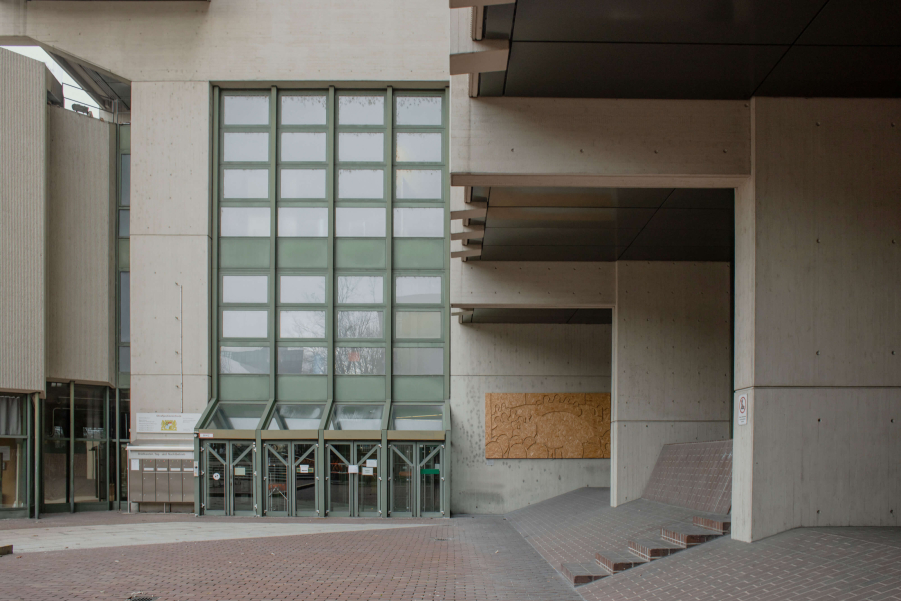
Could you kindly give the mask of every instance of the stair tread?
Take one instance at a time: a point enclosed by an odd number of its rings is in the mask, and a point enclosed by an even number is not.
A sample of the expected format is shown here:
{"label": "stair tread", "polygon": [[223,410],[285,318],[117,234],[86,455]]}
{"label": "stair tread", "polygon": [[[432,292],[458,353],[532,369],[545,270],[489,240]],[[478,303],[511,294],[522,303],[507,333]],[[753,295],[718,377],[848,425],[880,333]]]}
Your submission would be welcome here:
{"label": "stair tread", "polygon": [[597,563],[567,563],[560,566],[571,573],[573,573],[606,576],[610,573]]}
{"label": "stair tread", "polygon": [[676,525],[664,526],[661,530],[686,535],[696,535],[717,536],[716,532],[706,528],[687,524],[674,524]]}
{"label": "stair tread", "polygon": [[684,549],[680,545],[660,539],[636,539],[630,541],[630,546],[634,544],[634,545],[652,549]]}
{"label": "stair tread", "polygon": [[641,564],[648,563],[648,560],[630,551],[619,549],[615,550],[596,552],[596,558],[597,564],[603,569],[613,574],[619,573]]}

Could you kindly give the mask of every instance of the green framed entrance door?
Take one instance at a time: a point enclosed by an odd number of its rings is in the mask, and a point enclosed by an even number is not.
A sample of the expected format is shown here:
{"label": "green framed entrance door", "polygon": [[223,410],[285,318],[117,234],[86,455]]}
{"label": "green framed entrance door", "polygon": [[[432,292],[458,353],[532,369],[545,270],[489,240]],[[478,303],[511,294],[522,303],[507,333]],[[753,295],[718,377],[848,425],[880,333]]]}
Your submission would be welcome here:
{"label": "green framed entrance door", "polygon": [[417,443],[419,487],[418,496],[418,515],[422,517],[441,517],[446,514],[443,505],[443,495],[444,479],[443,465],[444,445],[440,443]]}
{"label": "green framed entrance door", "polygon": [[388,452],[390,469],[389,478],[389,517],[412,517],[416,514],[415,493],[416,484],[414,480],[415,464],[415,443],[390,443]]}
{"label": "green framed entrance door", "polygon": [[327,444],[327,463],[328,467],[327,482],[327,500],[328,506],[327,515],[335,517],[379,517],[381,513],[378,490],[380,457],[380,444],[376,442],[337,442]]}
{"label": "green framed entrance door", "polygon": [[443,505],[443,496],[445,477],[443,466],[444,444],[439,442],[396,442],[390,444],[388,453],[390,465],[389,488],[390,517],[443,517],[446,511]]}
{"label": "green framed entrance door", "polygon": [[265,444],[265,474],[264,478],[265,502],[265,514],[269,516],[317,516],[319,512],[317,501],[317,491],[319,478],[316,472],[316,464],[318,443],[311,441],[301,442],[274,442]]}
{"label": "green framed entrance door", "polygon": [[241,441],[204,442],[204,513],[211,515],[254,515],[256,504],[256,476],[253,465],[254,443]]}

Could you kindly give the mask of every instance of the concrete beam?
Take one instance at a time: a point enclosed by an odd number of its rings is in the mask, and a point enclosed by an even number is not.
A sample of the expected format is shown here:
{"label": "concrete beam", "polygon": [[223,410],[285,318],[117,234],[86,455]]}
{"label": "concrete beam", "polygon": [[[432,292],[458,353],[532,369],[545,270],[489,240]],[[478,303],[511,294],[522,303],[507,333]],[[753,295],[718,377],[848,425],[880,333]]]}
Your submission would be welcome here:
{"label": "concrete beam", "polygon": [[514,4],[516,0],[449,0],[449,8],[454,9],[458,8],[477,7],[481,7],[495,5],[510,4]]}
{"label": "concrete beam", "polygon": [[451,54],[449,61],[449,69],[451,75],[471,74],[506,70],[509,54],[509,42],[505,40],[472,41],[475,51]]}

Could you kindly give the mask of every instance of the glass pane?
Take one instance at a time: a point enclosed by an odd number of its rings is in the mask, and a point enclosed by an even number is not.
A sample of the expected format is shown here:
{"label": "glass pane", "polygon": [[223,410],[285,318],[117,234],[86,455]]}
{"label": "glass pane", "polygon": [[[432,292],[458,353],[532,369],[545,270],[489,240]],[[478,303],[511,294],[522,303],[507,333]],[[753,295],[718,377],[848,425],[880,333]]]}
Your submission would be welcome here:
{"label": "glass pane", "polygon": [[205,469],[207,494],[206,511],[225,511],[225,498],[226,466],[224,462],[227,457],[227,443],[206,443],[205,455],[207,464]]}
{"label": "glass pane", "polygon": [[319,428],[324,406],[320,404],[296,404],[278,403],[273,414],[268,427],[269,430],[315,430]]}
{"label": "glass pane", "polygon": [[120,316],[120,323],[119,342],[130,342],[130,272],[120,272],[119,277],[120,281],[119,292]]}
{"label": "glass pane", "polygon": [[0,394],[0,436],[27,436],[25,424],[25,402],[23,396],[4,395]]}
{"label": "glass pane", "polygon": [[219,373],[224,374],[270,374],[270,347],[230,347],[222,346],[220,352],[220,368]]}
{"label": "glass pane", "polygon": [[130,211],[126,209],[124,210],[119,210],[119,232],[118,236],[122,238],[129,237],[130,233]]}
{"label": "glass pane", "polygon": [[413,482],[411,478],[413,467],[413,443],[395,443],[389,446],[389,454],[391,469],[390,479],[391,491],[391,513],[413,513]]}
{"label": "glass pane", "polygon": [[269,171],[265,169],[225,169],[223,173],[223,199],[267,199],[269,195]]}
{"label": "glass pane", "polygon": [[344,459],[350,460],[351,454],[351,444],[329,444],[328,455],[329,473],[328,477],[329,487],[329,513],[350,512],[350,477],[347,464]]}
{"label": "glass pane", "polygon": [[340,375],[385,375],[385,348],[357,347],[340,347],[335,349],[335,374]]}
{"label": "glass pane", "polygon": [[70,425],[70,388],[68,383],[48,382],[46,396],[43,402],[42,412],[44,425],[43,432],[44,438],[69,439]]}
{"label": "glass pane", "polygon": [[107,500],[108,490],[106,483],[107,460],[106,455],[106,443],[98,440],[77,441],[74,446],[74,499],[76,503],[101,502]]}
{"label": "glass pane", "polygon": [[278,374],[283,375],[327,375],[327,349],[323,347],[278,347]]}
{"label": "glass pane", "polygon": [[270,209],[266,207],[242,208],[226,207],[221,209],[220,236],[225,237],[270,237]]}
{"label": "glass pane", "polygon": [[118,500],[123,501],[127,500],[128,478],[129,465],[128,464],[127,449],[128,443],[121,443],[119,446],[120,459],[119,468],[119,483]]}
{"label": "glass pane", "polygon": [[322,162],[326,160],[326,132],[283,132],[281,139],[281,161],[288,162]]}
{"label": "glass pane", "polygon": [[337,304],[382,304],[384,295],[384,281],[382,276],[338,276],[338,293]]}
{"label": "glass pane", "polygon": [[334,406],[328,429],[333,430],[379,430],[381,426],[381,421],[383,409],[383,404],[349,404],[339,403]]}
{"label": "glass pane", "polygon": [[220,403],[210,422],[210,429],[247,429],[251,430],[255,429],[261,417],[266,405],[265,403]]}
{"label": "glass pane", "polygon": [[266,303],[268,298],[268,276],[263,275],[259,276],[231,276],[227,275],[223,277],[223,303]]}
{"label": "glass pane", "polygon": [[379,311],[339,311],[337,321],[338,338],[350,339],[373,338],[383,338],[383,312]]}
{"label": "glass pane", "polygon": [[328,237],[328,209],[324,207],[307,208],[303,207],[284,207],[278,209],[278,237]]}
{"label": "glass pane", "polygon": [[268,330],[267,324],[268,320],[268,311],[247,311],[227,310],[223,312],[223,323],[222,336],[225,338],[266,338]]}
{"label": "glass pane", "polygon": [[281,180],[280,199],[324,199],[326,195],[326,171],[319,169],[281,169]]}
{"label": "glass pane", "polygon": [[384,125],[384,96],[341,96],[338,100],[338,122],[342,125]]}
{"label": "glass pane", "polygon": [[294,443],[294,450],[295,464],[294,468],[295,486],[295,512],[316,512],[316,488],[315,459],[316,451],[313,443]]}
{"label": "glass pane", "polygon": [[[119,439],[130,439],[130,390],[124,390],[120,389],[119,410]],[[116,401],[113,397],[113,403]]]}
{"label": "glass pane", "polygon": [[130,347],[121,346],[118,350],[119,365],[118,368],[120,373],[130,373]]}
{"label": "glass pane", "polygon": [[382,199],[384,195],[384,172],[380,170],[355,170],[339,169],[338,190],[340,199]]}
{"label": "glass pane", "polygon": [[122,206],[130,206],[130,154],[123,154],[120,158],[120,189],[119,204]]}
{"label": "glass pane", "polygon": [[378,443],[356,443],[356,462],[359,467],[358,484],[358,513],[375,513],[379,511],[378,494],[379,466],[378,461]]}
{"label": "glass pane", "polygon": [[280,311],[280,338],[325,338],[325,311]]}
{"label": "glass pane", "polygon": [[399,96],[396,101],[396,125],[442,126],[442,97]]}
{"label": "glass pane", "polygon": [[339,133],[338,140],[339,162],[382,162],[384,158],[384,133]]}
{"label": "glass pane", "polygon": [[336,236],[341,237],[386,237],[386,211],[382,208],[344,208],[338,207],[336,211]]}
{"label": "glass pane", "polygon": [[444,348],[394,348],[393,355],[393,375],[444,375]]}
{"label": "glass pane", "polygon": [[41,458],[42,464],[43,480],[42,484],[43,502],[47,504],[60,504],[69,502],[68,494],[69,490],[69,440],[45,440],[43,445]]}
{"label": "glass pane", "polygon": [[401,339],[435,339],[441,337],[441,312],[396,312],[396,338]]}
{"label": "glass pane", "polygon": [[444,208],[396,208],[394,212],[394,237],[403,237],[444,238]]}
{"label": "glass pane", "polygon": [[[234,512],[254,512],[253,500],[254,494],[253,480],[254,468],[252,447],[251,443],[232,443],[232,488],[233,508]],[[248,429],[255,429],[254,425]]]}
{"label": "glass pane", "polygon": [[326,96],[312,96],[305,95],[301,96],[282,96],[281,101],[281,121],[283,125],[325,125],[327,117],[326,100]]}
{"label": "glass pane", "polygon": [[280,276],[280,303],[291,304],[318,304],[325,303],[326,299],[325,288],[325,276]]}
{"label": "glass pane", "polygon": [[440,405],[393,405],[389,428],[392,430],[420,430],[439,431],[443,429],[443,407]]}
{"label": "glass pane", "polygon": [[223,134],[224,140],[224,147],[223,160],[227,162],[265,162],[269,160],[269,132],[238,133],[232,132]]}
{"label": "glass pane", "polygon": [[396,170],[396,198],[401,199],[442,199],[442,174],[440,170],[400,170]]}
{"label": "glass pane", "polygon": [[439,513],[441,509],[441,478],[440,451],[436,452],[431,458],[427,459],[441,445],[437,444],[421,444],[419,457],[420,487],[420,513]]}
{"label": "glass pane", "polygon": [[104,420],[104,409],[106,388],[101,386],[75,385],[74,412],[74,429],[75,437],[79,439],[106,439],[106,430]]}
{"label": "glass pane", "polygon": [[441,302],[441,277],[396,277],[396,302],[399,304],[432,304]]}
{"label": "glass pane", "polygon": [[266,492],[266,506],[267,512],[287,512],[289,508],[289,491],[288,484],[290,469],[289,444],[265,444],[266,470],[265,488]]}
{"label": "glass pane", "polygon": [[269,121],[269,96],[223,96],[223,120],[225,125],[267,125]]}
{"label": "glass pane", "polygon": [[396,161],[401,162],[442,162],[442,133],[397,133],[396,138]]}

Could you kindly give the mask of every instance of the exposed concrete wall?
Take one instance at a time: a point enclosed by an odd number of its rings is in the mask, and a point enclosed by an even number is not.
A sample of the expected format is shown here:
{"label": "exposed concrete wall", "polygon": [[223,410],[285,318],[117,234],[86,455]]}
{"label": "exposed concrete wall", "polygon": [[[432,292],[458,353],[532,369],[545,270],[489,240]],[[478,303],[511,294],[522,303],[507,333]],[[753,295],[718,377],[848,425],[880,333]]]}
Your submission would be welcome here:
{"label": "exposed concrete wall", "polygon": [[46,251],[47,221],[47,189],[46,146],[47,142],[46,67],[40,62],[0,49],[0,287],[0,390],[26,392],[43,391],[45,387],[46,293],[47,263]]}
{"label": "exposed concrete wall", "polygon": [[731,338],[730,267],[728,263],[632,262],[617,262],[617,304],[615,313],[612,451],[611,502],[614,506],[640,498],[651,473],[663,444],[727,439],[729,434],[731,383]]}
{"label": "exposed concrete wall", "polygon": [[[451,115],[451,169],[454,185],[467,185],[471,183],[503,183],[501,179],[490,182],[462,181],[465,174],[505,174],[511,176],[507,185],[528,185],[531,178],[550,174],[557,179],[541,185],[605,185],[602,181],[584,180],[591,177],[631,176],[630,183],[610,184],[628,186],[732,187],[750,174],[750,103],[742,101],[699,101],[525,98],[468,98],[468,75],[452,76]],[[681,176],[686,178],[685,183],[672,179]]]}
{"label": "exposed concrete wall", "polygon": [[223,0],[211,2],[68,2],[64,3],[16,2],[20,7],[5,7],[0,14],[0,42],[3,36],[28,36],[132,81],[341,81],[382,80],[387,81],[448,80],[449,12],[446,4],[416,0],[348,0],[319,2]]}
{"label": "exposed concrete wall", "polygon": [[899,473],[899,417],[901,409],[901,218],[898,199],[901,192],[901,100],[759,98],[754,100],[755,146],[753,186],[739,195],[737,221],[748,225],[737,230],[737,271],[746,281],[736,299],[736,319],[744,325],[746,347],[736,354],[737,388],[751,397],[748,425],[736,427],[733,537],[750,542],[797,526],[898,525]]}
{"label": "exposed concrete wall", "polygon": [[115,131],[112,125],[55,107],[47,107],[49,188],[48,195],[48,250],[49,260],[47,378],[114,384],[115,357],[114,353],[115,323],[115,220],[113,210],[115,187]]}
{"label": "exposed concrete wall", "polygon": [[131,293],[131,407],[133,412],[180,411],[189,412],[201,412],[209,400],[209,268],[210,246],[209,228],[210,112],[210,86],[206,83],[191,82],[183,83],[134,83],[132,88],[131,163],[131,234],[130,249]]}
{"label": "exposed concrete wall", "polygon": [[611,325],[525,325],[503,324],[463,325],[451,320],[451,416],[453,430],[451,476],[451,512],[456,513],[504,513],[585,486],[610,486],[610,459],[496,459],[490,467],[485,460],[485,394],[497,392],[609,392],[611,381]]}

